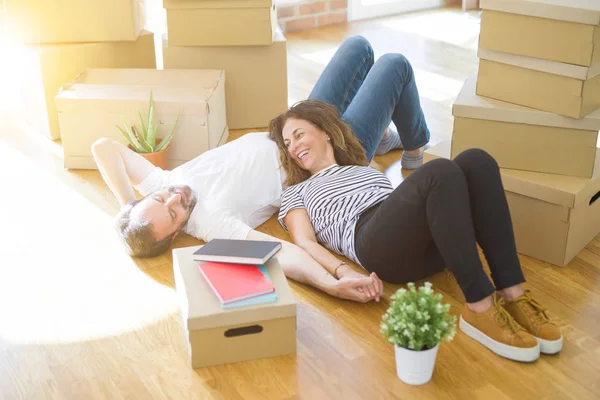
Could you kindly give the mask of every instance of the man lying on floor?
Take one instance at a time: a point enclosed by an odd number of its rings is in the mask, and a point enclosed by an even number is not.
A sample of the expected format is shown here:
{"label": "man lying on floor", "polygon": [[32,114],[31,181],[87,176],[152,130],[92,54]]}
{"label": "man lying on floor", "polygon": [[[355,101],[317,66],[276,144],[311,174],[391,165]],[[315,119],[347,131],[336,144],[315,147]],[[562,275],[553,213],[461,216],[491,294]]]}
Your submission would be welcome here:
{"label": "man lying on floor", "polygon": [[[204,153],[171,171],[156,168],[141,156],[115,141],[102,139],[93,145],[93,155],[104,179],[123,207],[118,217],[119,231],[132,256],[155,256],[169,250],[174,237],[181,231],[204,241],[221,238],[281,241],[283,246],[277,257],[287,277],[316,287],[334,296],[362,302],[380,299],[384,286],[375,273],[365,276],[340,261],[333,265],[322,265],[297,245],[258,232],[254,229],[266,221],[279,210],[286,177],[277,145],[266,133],[250,133],[236,140]],[[401,161],[403,169],[414,169],[422,165],[424,146],[429,142],[429,132],[420,103],[414,75],[409,61],[401,54],[385,54],[376,62],[371,44],[360,35],[348,39],[340,46],[322,73],[309,96],[309,100],[334,105],[340,117],[365,150],[360,164],[369,164],[374,156],[384,154],[393,149],[404,149]],[[307,148],[302,152],[303,160],[311,160],[311,150]],[[145,198],[136,200],[132,184]],[[397,132],[388,127],[393,121]],[[341,150],[348,147],[343,143],[339,143]]]}
{"label": "man lying on floor", "polygon": [[[157,256],[169,250],[176,235],[183,232],[205,241],[221,238],[278,241],[283,244],[277,258],[287,277],[320,289],[333,296],[360,302],[378,301],[383,291],[383,283],[373,274],[369,276],[352,271],[339,280],[335,278],[301,248],[294,244],[254,230],[279,210],[285,176],[279,160],[279,153],[276,143],[270,140],[267,133],[249,133],[229,143],[204,153],[192,160],[170,171],[156,167],[140,155],[115,140],[104,138],[94,142],[92,153],[104,180],[122,206],[117,218],[117,227],[122,240],[131,256],[142,257]],[[134,188],[145,197],[137,200]]]}

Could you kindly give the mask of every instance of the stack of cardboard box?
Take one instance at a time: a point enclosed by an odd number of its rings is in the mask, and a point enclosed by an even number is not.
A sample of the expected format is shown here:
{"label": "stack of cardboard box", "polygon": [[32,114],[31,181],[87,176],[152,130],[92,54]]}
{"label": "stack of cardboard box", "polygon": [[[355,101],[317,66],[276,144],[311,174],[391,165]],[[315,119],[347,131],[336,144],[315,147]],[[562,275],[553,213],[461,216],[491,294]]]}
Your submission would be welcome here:
{"label": "stack of cardboard box", "polygon": [[444,142],[426,151],[425,161],[438,157],[453,158],[468,148],[480,148],[491,154],[498,162],[509,204],[519,253],[564,267],[600,232],[600,165],[597,145],[600,126],[600,4],[582,0],[481,0],[482,13],[478,55],[479,66],[477,75],[467,79],[453,106],[454,126],[451,143]]}
{"label": "stack of cardboard box", "polygon": [[[144,0],[107,0],[90,2],[78,0],[4,0],[4,6],[6,10],[4,32],[17,42],[25,44],[24,52],[26,56],[19,59],[19,62],[26,61],[26,65],[19,65],[20,71],[26,75],[23,80],[24,87],[20,94],[26,99],[22,102],[26,108],[24,112],[29,124],[36,130],[54,139],[61,138],[54,98],[61,85],[72,80],[88,68],[156,68],[156,60],[153,34],[144,30]],[[9,59],[1,62],[6,63],[16,62]]]}
{"label": "stack of cardboard box", "polygon": [[167,33],[163,38],[163,61],[165,69],[225,69],[225,80],[227,119],[229,129],[247,129],[267,127],[271,119],[287,109],[288,94],[287,85],[287,41],[278,27],[274,0],[164,0],[163,4],[166,11],[167,21]]}

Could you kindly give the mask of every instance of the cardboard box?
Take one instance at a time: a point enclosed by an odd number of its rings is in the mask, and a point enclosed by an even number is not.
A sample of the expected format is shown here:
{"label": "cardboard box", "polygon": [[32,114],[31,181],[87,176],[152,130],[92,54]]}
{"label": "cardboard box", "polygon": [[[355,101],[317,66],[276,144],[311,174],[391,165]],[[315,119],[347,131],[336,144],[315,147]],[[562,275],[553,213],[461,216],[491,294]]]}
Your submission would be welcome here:
{"label": "cardboard box", "polygon": [[600,1],[578,0],[479,0],[482,10],[479,48],[578,65],[587,66],[600,62]]}
{"label": "cardboard box", "polygon": [[60,139],[58,120],[54,98],[61,85],[69,82],[88,68],[143,68],[156,69],[154,34],[146,31],[134,42],[117,42],[28,46],[22,51],[26,54],[21,60],[23,75],[19,94],[23,99],[21,109],[23,116],[32,129],[53,139]]}
{"label": "cardboard box", "polygon": [[550,61],[480,49],[478,53],[479,63],[477,94],[512,103],[575,118],[582,118],[596,110],[600,109],[600,62],[590,67],[583,67]]}
{"label": "cardboard box", "polygon": [[176,290],[181,300],[182,319],[191,356],[192,367],[196,368],[287,355],[296,353],[296,321],[297,305],[282,269],[275,256],[265,264],[268,272],[275,286],[278,299],[275,303],[228,309],[222,309],[218,299],[204,279],[198,269],[198,263],[193,261],[192,253],[202,246],[173,249],[173,265]]}
{"label": "cardboard box", "polygon": [[112,0],[92,1],[70,0],[4,0],[5,10],[7,14],[8,32],[18,41],[22,43],[42,44],[129,41],[135,41],[144,28],[145,20],[144,0]]}
{"label": "cardboard box", "polygon": [[589,178],[593,175],[600,122],[600,109],[582,119],[575,119],[512,104],[476,95],[476,75],[471,75],[465,82],[453,105],[454,124],[452,146],[452,158],[468,148],[474,147],[484,149],[496,159],[500,167]]}
{"label": "cardboard box", "polygon": [[[600,152],[597,152],[594,177],[589,179],[506,169],[500,169],[501,175],[511,214],[517,248],[519,253],[559,266],[565,266],[600,233]],[[424,162],[428,162],[436,158],[450,158],[450,141],[437,144],[424,152]]]}
{"label": "cardboard box", "polygon": [[279,30],[273,45],[263,46],[213,46],[193,47],[173,46],[168,43],[168,38],[163,38],[164,69],[225,69],[227,78],[226,85],[227,117],[229,129],[247,129],[268,127],[270,120],[288,109],[287,52],[287,41]]}
{"label": "cardboard box", "polygon": [[139,127],[140,123],[138,112],[147,120],[149,95],[152,89],[154,104],[154,117],[158,127],[157,137],[162,138],[167,135],[179,114],[179,121],[169,149],[169,168],[174,168],[225,142],[228,135],[225,102],[225,75],[223,70],[159,70],[127,69],[89,69],[70,84],[63,87],[56,97],[64,154],[64,164],[65,168],[90,169],[98,168],[91,154],[91,145],[100,137],[110,137],[124,144],[128,143],[116,126],[123,126],[122,116],[131,124]]}
{"label": "cardboard box", "polygon": [[228,46],[251,45],[268,45],[273,43],[276,34],[277,22],[276,6],[272,0],[163,0],[166,11],[170,45],[176,46]]}

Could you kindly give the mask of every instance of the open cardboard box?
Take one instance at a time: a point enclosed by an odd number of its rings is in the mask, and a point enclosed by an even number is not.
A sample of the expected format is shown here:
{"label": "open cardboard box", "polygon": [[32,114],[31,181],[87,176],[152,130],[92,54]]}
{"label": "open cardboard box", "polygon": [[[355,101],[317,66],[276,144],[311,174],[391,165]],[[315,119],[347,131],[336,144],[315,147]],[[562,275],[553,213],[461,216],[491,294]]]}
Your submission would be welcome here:
{"label": "open cardboard box", "polygon": [[596,0],[479,0],[482,11],[479,47],[484,49],[583,66],[591,66],[600,62],[600,3]]}
{"label": "open cardboard box", "polygon": [[600,109],[582,119],[575,119],[491,99],[476,94],[476,75],[471,75],[465,82],[453,105],[454,123],[451,156],[456,157],[460,152],[473,147],[481,148],[491,154],[501,167],[505,168],[591,178],[593,174],[597,151],[596,147],[600,128]]}
{"label": "open cardboard box", "polygon": [[169,148],[169,168],[174,168],[225,142],[228,136],[225,99],[225,73],[221,70],[166,70],[132,69],[89,69],[72,82],[62,87],[56,97],[64,154],[65,168],[92,169],[97,168],[91,153],[91,145],[100,137],[110,137],[126,145],[127,141],[116,127],[123,125],[122,115],[132,125],[140,125],[138,110],[147,119],[149,96],[152,89],[154,105],[154,117],[158,124],[157,138],[162,138],[167,135],[179,113],[179,122]]}
{"label": "open cardboard box", "polygon": [[228,125],[230,129],[241,129],[264,128],[268,127],[270,121],[288,108],[287,41],[279,29],[274,44],[261,46],[198,46],[194,47],[172,46],[167,37],[163,38],[164,69],[222,69],[226,71],[227,80],[225,85],[226,95]]}
{"label": "open cardboard box", "polygon": [[477,94],[515,104],[529,107],[578,119],[584,117],[600,108],[600,61],[590,67],[579,66],[482,49],[478,51],[479,61]]}
{"label": "open cardboard box", "polygon": [[287,355],[296,353],[296,320],[297,304],[276,255],[267,262],[265,266],[274,285],[278,298],[277,302],[258,305],[227,309],[222,309],[218,299],[199,271],[197,262],[193,260],[193,253],[202,246],[173,249],[173,266],[176,290],[180,298],[184,329],[191,356],[192,367],[196,368]]}
{"label": "open cardboard box", "polygon": [[[596,159],[594,178],[589,179],[500,168],[503,185],[508,201],[513,225],[517,249],[519,253],[559,266],[565,266],[600,233],[600,151]],[[424,163],[438,158],[450,158],[450,141],[444,141],[426,150],[424,154]]]}
{"label": "open cardboard box", "polygon": [[43,44],[103,42],[126,41],[135,41],[143,30],[145,22],[145,13],[144,0],[109,0],[93,1],[71,0],[4,0],[4,5],[7,16],[8,32],[14,39],[22,43]]}
{"label": "open cardboard box", "polygon": [[166,11],[170,45],[176,46],[229,46],[268,45],[272,44],[276,35],[277,23],[277,16],[276,7],[273,0],[164,0],[164,7]]}

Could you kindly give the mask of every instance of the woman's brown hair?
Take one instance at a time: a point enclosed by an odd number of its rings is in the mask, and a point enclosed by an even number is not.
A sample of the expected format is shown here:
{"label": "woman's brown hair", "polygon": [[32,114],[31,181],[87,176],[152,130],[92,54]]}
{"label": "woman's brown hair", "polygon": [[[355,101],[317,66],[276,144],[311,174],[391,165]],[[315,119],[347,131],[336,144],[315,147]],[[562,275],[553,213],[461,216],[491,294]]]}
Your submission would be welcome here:
{"label": "woman's brown hair", "polygon": [[271,120],[269,128],[269,137],[276,142],[279,148],[282,165],[287,175],[285,185],[294,185],[304,181],[310,177],[310,172],[303,169],[290,156],[283,140],[282,130],[287,120],[291,118],[304,120],[310,123],[328,135],[334,150],[334,156],[338,165],[368,165],[365,151],[360,142],[354,135],[351,129],[341,118],[335,106],[316,100],[304,100],[293,105],[290,109]]}

